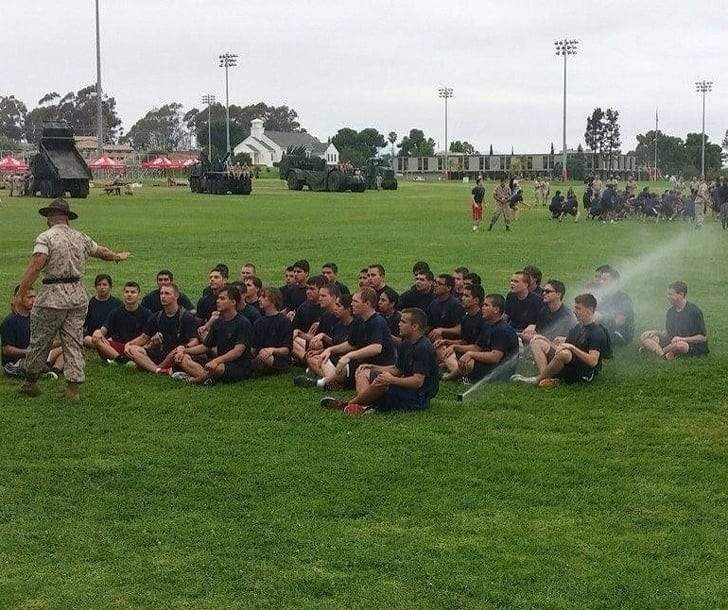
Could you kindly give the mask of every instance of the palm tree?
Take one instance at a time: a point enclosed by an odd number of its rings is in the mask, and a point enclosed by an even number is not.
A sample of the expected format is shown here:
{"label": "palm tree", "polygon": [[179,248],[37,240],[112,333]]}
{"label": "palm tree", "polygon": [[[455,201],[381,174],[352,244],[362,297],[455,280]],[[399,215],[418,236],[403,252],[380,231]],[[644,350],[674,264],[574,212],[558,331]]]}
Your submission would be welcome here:
{"label": "palm tree", "polygon": [[392,131],[388,133],[388,141],[391,143],[392,147],[392,158],[394,158],[394,145],[397,140],[397,136],[396,132]]}

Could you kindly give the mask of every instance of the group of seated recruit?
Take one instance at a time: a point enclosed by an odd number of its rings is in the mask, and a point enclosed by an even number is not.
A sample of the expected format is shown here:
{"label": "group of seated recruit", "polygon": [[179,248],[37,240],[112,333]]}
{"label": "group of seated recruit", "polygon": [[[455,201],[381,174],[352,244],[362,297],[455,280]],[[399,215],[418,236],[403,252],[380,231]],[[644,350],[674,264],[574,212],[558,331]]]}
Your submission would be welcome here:
{"label": "group of seated recruit", "polygon": [[[84,330],[84,345],[109,365],[123,364],[180,381],[204,385],[239,382],[256,376],[286,373],[292,366],[299,367],[292,382],[299,387],[354,391],[350,400],[322,397],[320,405],[354,415],[392,409],[426,409],[442,382],[458,380],[465,384],[511,381],[548,387],[563,383],[591,383],[599,373],[603,360],[611,358],[613,346],[629,345],[635,337],[635,318],[632,300],[620,287],[620,273],[608,264],[597,268],[586,290],[572,299],[573,307],[567,305],[565,283],[554,278],[542,283],[542,272],[531,264],[512,274],[508,294],[486,293],[479,275],[463,267],[435,275],[426,262],[417,262],[412,269],[412,286],[401,294],[388,285],[383,265],[375,264],[361,269],[354,294],[338,280],[337,264],[324,263],[319,274],[311,275],[309,261],[299,260],[286,269],[283,287],[264,286],[252,263],[242,266],[238,280],[230,281],[228,266],[219,263],[209,271],[209,284],[195,305],[179,289],[170,270],[162,270],[156,275],[157,288],[142,298],[138,282],[126,282],[120,299],[112,295],[112,278],[104,273],[95,277],[95,294],[90,298]],[[708,353],[707,333],[701,309],[687,300],[687,284],[678,280],[667,287],[668,307],[664,330],[645,330],[639,338],[640,350],[667,359]],[[2,323],[2,362],[6,375],[20,376],[30,340],[29,318],[34,296],[31,290],[22,305],[14,309]],[[55,346],[48,355],[48,376],[55,377],[63,369],[63,350]]]}

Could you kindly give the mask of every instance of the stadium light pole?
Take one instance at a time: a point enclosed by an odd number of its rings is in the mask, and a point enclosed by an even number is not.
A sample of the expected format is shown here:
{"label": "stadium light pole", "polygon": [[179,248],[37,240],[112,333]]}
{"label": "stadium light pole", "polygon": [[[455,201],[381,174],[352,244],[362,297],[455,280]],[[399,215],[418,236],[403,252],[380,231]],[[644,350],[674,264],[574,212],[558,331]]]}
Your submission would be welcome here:
{"label": "stadium light pole", "polygon": [[567,156],[566,133],[566,114],[567,70],[567,56],[577,54],[578,40],[564,38],[554,42],[555,48],[555,54],[558,56],[563,56],[563,149],[562,172],[562,178],[565,183],[568,176],[567,171]]}
{"label": "stadium light pole", "polygon": [[447,111],[448,99],[453,97],[453,89],[445,86],[438,88],[438,96],[444,99],[444,135],[445,145],[444,149],[445,153],[444,159],[445,163],[445,170],[446,180],[449,174],[448,159],[448,137],[447,133],[448,125]]}
{"label": "stadium light pole", "polygon": [[100,48],[100,31],[99,8],[99,0],[95,0],[95,15],[96,37],[96,50],[97,72],[96,92],[97,102],[97,153],[100,158],[103,153],[103,128],[102,105],[101,69]]}
{"label": "stadium light pole", "polygon": [[208,156],[210,160],[212,159],[211,136],[211,105],[215,103],[216,100],[214,95],[206,94],[202,96],[202,102],[208,105]]}
{"label": "stadium light pole", "polygon": [[713,81],[702,80],[695,83],[696,91],[702,94],[702,125],[701,148],[701,178],[705,179],[705,116],[706,94],[712,90]]}
{"label": "stadium light pole", "polygon": [[226,133],[227,153],[231,153],[230,136],[229,96],[228,75],[229,68],[237,66],[237,61],[238,55],[225,52],[219,56],[219,66],[225,68],[225,80],[226,102]]}

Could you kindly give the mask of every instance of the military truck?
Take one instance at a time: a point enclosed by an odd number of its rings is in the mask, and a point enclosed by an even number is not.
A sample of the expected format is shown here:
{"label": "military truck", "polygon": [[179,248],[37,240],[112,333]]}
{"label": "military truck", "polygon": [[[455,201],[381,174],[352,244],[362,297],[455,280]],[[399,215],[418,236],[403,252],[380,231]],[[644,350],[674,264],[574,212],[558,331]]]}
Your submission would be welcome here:
{"label": "military truck", "polygon": [[54,198],[64,196],[66,192],[73,198],[86,198],[89,193],[89,182],[92,178],[91,172],[85,161],[76,148],[72,128],[65,122],[44,122],[38,147],[38,152],[30,159],[30,169],[33,177],[30,191],[34,194],[39,192],[41,197],[48,198]]}
{"label": "military truck", "polygon": [[398,186],[394,171],[390,166],[382,164],[380,160],[374,157],[367,160],[365,172],[366,185],[368,189],[377,189],[377,178],[381,179],[380,189],[384,190],[396,190]]}
{"label": "military truck", "polygon": [[307,156],[303,147],[289,147],[278,164],[280,178],[286,181],[289,189],[299,191],[306,187],[312,191],[341,192],[349,191],[354,192],[363,192],[366,188],[366,183],[364,177],[352,168],[334,167],[327,167],[325,160],[321,158]]}
{"label": "military truck", "polygon": [[230,152],[221,158],[216,158],[211,162],[204,153],[201,153],[199,162],[192,166],[189,178],[189,183],[191,191],[196,193],[249,195],[252,191],[252,174],[248,169],[227,166],[227,162],[230,157]]}

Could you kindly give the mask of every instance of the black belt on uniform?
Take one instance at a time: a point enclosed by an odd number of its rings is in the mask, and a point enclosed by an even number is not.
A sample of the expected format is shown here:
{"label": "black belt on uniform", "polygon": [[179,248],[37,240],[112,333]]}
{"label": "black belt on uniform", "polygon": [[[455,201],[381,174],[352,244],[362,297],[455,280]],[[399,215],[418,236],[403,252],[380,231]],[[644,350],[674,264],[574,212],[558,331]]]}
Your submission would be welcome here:
{"label": "black belt on uniform", "polygon": [[74,283],[78,283],[81,279],[77,277],[69,277],[67,278],[47,278],[42,280],[42,284],[46,285],[57,284],[63,284],[67,283],[69,284]]}

